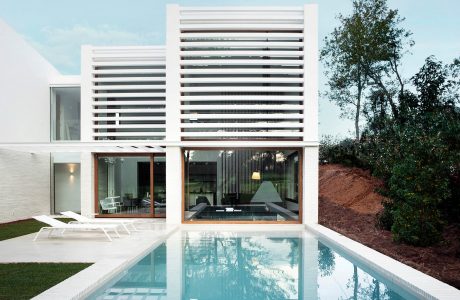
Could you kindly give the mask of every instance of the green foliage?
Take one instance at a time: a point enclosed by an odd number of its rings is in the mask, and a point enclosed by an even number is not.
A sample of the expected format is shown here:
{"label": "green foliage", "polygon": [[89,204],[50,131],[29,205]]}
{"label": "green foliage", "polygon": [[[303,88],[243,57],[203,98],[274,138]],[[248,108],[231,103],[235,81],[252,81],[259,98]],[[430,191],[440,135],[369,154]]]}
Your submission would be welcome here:
{"label": "green foliage", "polygon": [[[326,95],[341,108],[343,114],[355,119],[356,140],[335,141],[327,137],[320,144],[320,162],[340,163],[351,166],[368,167],[385,182],[385,194],[390,200],[384,204],[384,211],[378,216],[377,225],[392,231],[395,240],[410,244],[424,246],[440,241],[443,224],[447,222],[460,222],[460,57],[449,65],[444,65],[433,57],[428,57],[419,72],[408,81],[403,79],[399,71],[403,56],[414,43],[410,39],[411,33],[400,26],[404,19],[398,16],[398,11],[388,8],[386,0],[352,0],[353,10],[349,16],[338,15],[339,26],[326,38],[321,54],[329,80]],[[362,115],[367,122],[360,137],[358,124]],[[414,89],[405,88],[410,83]]]}
{"label": "green foliage", "polygon": [[362,145],[358,142],[352,139],[345,139],[341,141],[334,140],[331,136],[324,136],[320,143],[319,153],[319,157],[320,163],[337,163],[352,167],[356,167],[367,168],[368,165],[364,156],[365,151],[361,147]]}
{"label": "green foliage", "polygon": [[377,214],[376,219],[376,226],[379,228],[386,230],[390,230],[393,225],[394,221],[394,216],[393,218],[394,211],[393,202],[391,201],[383,201],[382,204],[384,208],[381,212]]}
{"label": "green foliage", "polygon": [[398,242],[402,242],[416,246],[428,246],[436,243],[441,240],[441,234],[442,226],[439,211],[432,205],[428,199],[420,199],[414,206],[403,202],[394,213],[394,222],[391,228],[393,235],[393,239]]}
{"label": "green foliage", "polygon": [[411,33],[400,26],[404,19],[400,18],[397,10],[389,9],[385,0],[353,0],[353,10],[350,16],[338,15],[339,25],[324,41],[324,46],[321,50],[320,57],[323,62],[328,76],[327,91],[323,94],[338,105],[342,112],[342,117],[347,117],[355,121],[355,138],[359,141],[360,133],[359,123],[363,111],[368,105],[367,90],[372,89],[368,92],[373,94],[377,86],[385,100],[390,102],[392,109],[396,116],[397,111],[393,99],[396,94],[395,90],[402,90],[404,85],[398,70],[401,58],[407,52],[405,48],[414,45],[410,39]]}
{"label": "green foliage", "polygon": [[430,56],[412,80],[416,93],[405,91],[399,95],[398,117],[390,116],[383,107],[377,107],[383,103],[377,91],[373,96],[377,105],[372,108],[373,113],[368,115],[368,123],[359,142],[350,140],[334,141],[329,138],[321,142],[320,155],[321,161],[368,167],[385,182],[385,196],[391,200],[383,204],[384,209],[377,217],[377,226],[391,230],[396,241],[419,246],[425,246],[436,243],[441,239],[443,225],[447,222],[460,224],[460,123],[459,94],[460,80],[459,63],[458,59],[451,66],[445,66]]}
{"label": "green foliage", "polygon": [[456,105],[459,96],[455,94],[456,88],[455,74],[446,67],[429,56],[425,64],[412,80],[418,94],[406,93],[400,97],[400,119],[396,123],[393,119],[379,120],[384,126],[373,126],[372,119],[366,133],[366,142],[370,155],[370,162],[375,174],[385,179],[387,186],[387,195],[392,202],[384,204],[384,210],[378,217],[377,224],[383,228],[391,228],[395,240],[419,246],[430,245],[440,240],[444,221],[459,222],[460,203],[459,198],[458,175],[460,171],[460,111]]}
{"label": "green foliage", "polygon": [[10,264],[0,264],[0,299],[29,299],[39,294],[64,280],[91,265],[88,263],[14,263]]}

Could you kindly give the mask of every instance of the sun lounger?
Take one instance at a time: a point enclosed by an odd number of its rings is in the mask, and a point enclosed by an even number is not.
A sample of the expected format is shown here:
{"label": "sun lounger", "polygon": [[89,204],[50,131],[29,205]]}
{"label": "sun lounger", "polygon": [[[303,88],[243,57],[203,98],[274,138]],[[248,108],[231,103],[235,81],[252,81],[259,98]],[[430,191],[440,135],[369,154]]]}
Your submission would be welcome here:
{"label": "sun lounger", "polygon": [[83,216],[72,211],[64,211],[66,212],[61,212],[61,214],[74,219],[79,223],[88,224],[113,224],[122,226],[129,235],[130,233],[128,227],[129,224],[133,230],[137,230],[135,226],[134,225],[134,221],[130,220],[112,219],[93,219]]}
{"label": "sun lounger", "polygon": [[108,231],[114,231],[119,238],[120,236],[117,230],[117,225],[109,224],[104,225],[98,224],[100,225],[94,224],[68,224],[58,220],[45,215],[38,216],[34,216],[33,218],[41,222],[42,222],[47,224],[51,226],[42,227],[36,235],[33,241],[36,241],[41,232],[45,230],[49,230],[48,238],[54,230],[62,230],[61,235],[67,230],[75,230],[89,232],[102,231],[109,240],[112,241],[111,237],[109,236]]}

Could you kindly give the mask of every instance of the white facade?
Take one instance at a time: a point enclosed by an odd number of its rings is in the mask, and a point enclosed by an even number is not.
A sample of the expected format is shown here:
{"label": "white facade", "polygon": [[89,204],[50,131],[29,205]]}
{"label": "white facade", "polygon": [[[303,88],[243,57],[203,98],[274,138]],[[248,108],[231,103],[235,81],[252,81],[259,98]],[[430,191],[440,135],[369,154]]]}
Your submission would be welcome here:
{"label": "white facade", "polygon": [[[318,189],[318,120],[317,88],[318,80],[317,9],[315,4],[298,7],[183,7],[176,5],[167,5],[167,46],[97,47],[88,45],[82,46],[80,78],[65,79],[56,73],[49,77],[49,69],[43,71],[39,93],[41,103],[46,102],[46,112],[37,111],[31,118],[46,124],[42,138],[38,135],[19,137],[10,132],[0,134],[0,143],[10,143],[9,148],[14,148],[13,143],[44,143],[50,141],[49,86],[81,86],[81,140],[76,142],[91,144],[80,156],[81,213],[89,215],[95,213],[95,170],[93,154],[99,152],[123,152],[145,153],[146,148],[156,153],[160,146],[166,155],[166,219],[168,223],[181,223],[183,219],[183,150],[198,147],[202,149],[301,149],[302,172],[299,176],[302,188],[300,196],[302,223],[317,223]],[[17,121],[0,118],[1,122],[12,124]],[[16,115],[23,111],[19,106],[13,109]],[[56,152],[55,148],[51,143],[49,152]],[[19,99],[19,91],[10,90]],[[4,99],[0,99],[1,106],[9,102]],[[94,145],[105,146],[98,151]],[[68,163],[79,162],[74,159]]]}
{"label": "white facade", "polygon": [[[50,134],[50,100],[49,85],[51,80],[60,74],[52,66],[6,24],[0,20],[0,115],[0,142],[5,143],[30,142],[49,142]],[[50,155],[32,155],[28,153],[16,152],[0,149],[0,222],[6,222],[29,217],[33,214],[50,213],[50,184],[49,177]]]}

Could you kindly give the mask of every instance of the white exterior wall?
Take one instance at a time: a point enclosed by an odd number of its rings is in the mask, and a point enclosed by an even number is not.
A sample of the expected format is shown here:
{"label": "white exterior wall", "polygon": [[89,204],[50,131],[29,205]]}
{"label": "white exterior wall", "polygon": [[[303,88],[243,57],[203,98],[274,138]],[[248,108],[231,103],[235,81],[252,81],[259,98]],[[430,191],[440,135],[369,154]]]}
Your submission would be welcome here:
{"label": "white exterior wall", "polygon": [[318,146],[313,146],[311,147],[305,147],[303,154],[304,154],[303,161],[303,224],[314,223],[318,223],[318,158]]}
{"label": "white exterior wall", "polygon": [[179,26],[179,6],[174,4],[167,6],[166,17],[167,21],[166,32],[166,99],[166,141],[180,141],[180,113],[181,115],[180,106],[180,56],[179,37],[180,33]]}
{"label": "white exterior wall", "polygon": [[0,88],[1,92],[0,99],[0,110],[1,114],[0,123],[0,142],[4,143],[11,142],[50,142],[50,96],[49,83],[52,77],[60,74],[41,56],[4,22],[0,19]]}
{"label": "white exterior wall", "polygon": [[81,142],[92,142],[92,97],[91,93],[92,79],[91,52],[91,46],[87,45],[83,45],[81,48],[81,102],[81,122],[80,126],[81,130]]}
{"label": "white exterior wall", "polygon": [[[305,87],[304,95],[305,99],[304,106],[304,140],[313,143],[319,143],[318,132],[318,35],[318,8],[316,4],[309,4],[304,6],[304,27],[304,41],[305,45],[304,50],[305,67],[304,69]],[[304,147],[303,176],[303,223],[318,223],[318,180],[319,146]]]}
{"label": "white exterior wall", "polygon": [[183,188],[182,179],[182,152],[180,147],[167,147],[166,150],[166,202],[167,200],[166,219],[167,223],[172,224],[180,224],[182,220],[182,186]]}
{"label": "white exterior wall", "polygon": [[[33,142],[50,142],[50,94],[49,83],[53,77],[59,76],[59,72],[41,56],[4,22],[0,19],[0,114],[0,143]],[[27,218],[36,214],[50,214],[50,155],[39,155],[21,152],[0,150],[0,222],[5,222]]]}
{"label": "white exterior wall", "polygon": [[[151,145],[166,146],[167,190],[167,222],[180,224],[182,212],[182,147],[195,145],[225,147],[285,147],[304,148],[303,167],[303,223],[317,223],[318,100],[317,95],[318,73],[317,10],[316,4],[294,7],[181,7],[177,5],[167,5],[167,40],[166,51],[161,47],[82,47],[81,84],[81,142],[91,142],[100,138],[100,143],[107,143],[106,138],[128,139],[134,142],[136,137]],[[13,68],[7,58],[23,47],[2,48],[0,62],[16,72],[16,79],[2,78],[4,82],[10,82],[7,95],[19,101],[0,100],[2,108],[24,108],[24,101],[35,102],[25,106],[33,108],[33,114],[21,110],[12,114],[17,131],[0,132],[0,142],[48,142],[50,133],[49,122],[49,77],[58,77],[54,69],[41,58],[35,63],[21,57],[27,64],[27,69],[21,63]],[[89,215],[94,213],[94,181],[92,153],[81,153],[81,173],[82,213]],[[144,106],[152,116],[138,115],[142,124],[126,124],[122,113],[144,114]],[[24,83],[24,77],[30,89],[18,89],[17,82]],[[204,143],[187,142],[183,139],[202,139]],[[96,132],[101,129],[116,129],[118,132]],[[115,113],[116,117],[96,115],[100,113]],[[41,67],[39,74],[30,71],[36,68]],[[109,121],[115,123],[101,124],[96,121]],[[7,36],[12,33],[0,26]],[[0,72],[0,76],[10,76],[10,73]],[[0,118],[0,125],[9,120]],[[151,124],[154,119],[163,123]],[[117,105],[110,108],[105,105]]]}
{"label": "white exterior wall", "polygon": [[13,221],[21,219],[25,219],[35,215],[46,214],[50,213],[50,154],[34,154],[23,152],[4,150],[0,149],[0,223]]}
{"label": "white exterior wall", "polygon": [[[185,139],[212,139],[239,138],[238,142],[228,141],[203,143],[220,147],[228,142],[228,146],[261,147],[256,138],[277,140],[288,139],[298,139],[298,144],[294,141],[286,143],[292,147],[301,146],[306,142],[312,146],[303,147],[303,223],[317,223],[318,187],[318,52],[317,29],[317,6],[289,7],[183,7],[176,5],[167,5],[167,35],[166,56],[167,68],[166,143]],[[178,223],[182,213],[182,195],[175,188],[181,176],[180,148],[168,148],[167,153],[167,216],[168,222]],[[178,142],[179,147],[194,143]]]}
{"label": "white exterior wall", "polygon": [[304,37],[304,61],[305,59],[304,74],[305,81],[304,88],[304,95],[305,99],[304,106],[304,141],[319,142],[318,133],[318,63],[319,59],[318,54],[318,22],[317,18],[318,14],[317,4],[309,4],[304,6],[304,18],[305,22]]}
{"label": "white exterior wall", "polygon": [[81,153],[80,178],[81,188],[81,214],[88,216],[93,216],[95,212],[94,205],[94,173],[93,158],[91,153],[85,152],[87,153]]}

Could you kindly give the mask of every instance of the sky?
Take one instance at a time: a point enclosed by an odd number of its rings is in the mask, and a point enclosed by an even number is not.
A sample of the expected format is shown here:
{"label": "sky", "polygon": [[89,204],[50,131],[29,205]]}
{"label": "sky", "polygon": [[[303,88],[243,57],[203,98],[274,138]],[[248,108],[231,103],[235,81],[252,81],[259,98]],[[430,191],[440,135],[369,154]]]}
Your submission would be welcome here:
{"label": "sky", "polygon": [[[80,71],[80,48],[81,44],[102,45],[165,45],[165,20],[166,4],[175,3],[185,6],[226,6],[235,5],[248,6],[271,5],[275,6],[300,5],[307,3],[317,3],[319,7],[319,44],[322,48],[324,38],[339,24],[335,16],[340,13],[346,15],[351,12],[351,0],[319,0],[315,1],[283,0],[165,0],[46,0],[41,1],[27,0],[0,0],[0,18],[5,21],[22,36],[63,74],[78,75]],[[460,57],[460,0],[388,0],[389,8],[398,9],[400,16],[406,18],[402,25],[412,32],[415,45],[404,59],[402,73],[405,78],[409,78],[415,74],[423,64],[426,57],[433,55],[445,63],[450,63],[456,57]],[[353,137],[353,121],[340,118],[339,108],[323,97],[319,97],[319,136],[330,135],[337,138]],[[319,90],[324,92],[327,79],[320,63],[319,78]]]}

